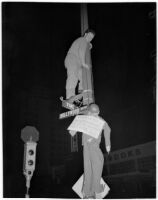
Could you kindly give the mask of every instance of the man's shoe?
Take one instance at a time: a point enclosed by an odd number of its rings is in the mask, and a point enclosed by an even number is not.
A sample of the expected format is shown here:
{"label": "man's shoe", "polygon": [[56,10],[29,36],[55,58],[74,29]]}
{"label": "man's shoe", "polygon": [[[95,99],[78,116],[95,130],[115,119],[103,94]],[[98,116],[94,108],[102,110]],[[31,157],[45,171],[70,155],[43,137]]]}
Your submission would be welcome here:
{"label": "man's shoe", "polygon": [[79,89],[78,92],[79,94],[83,93],[84,90],[83,89]]}
{"label": "man's shoe", "polygon": [[83,96],[77,95],[71,97],[70,98],[65,100],[67,103],[73,104],[74,102],[79,103],[81,101],[82,97]]}
{"label": "man's shoe", "polygon": [[76,96],[74,96],[70,97],[70,98],[65,100],[67,103],[72,104],[73,104],[75,97]]}

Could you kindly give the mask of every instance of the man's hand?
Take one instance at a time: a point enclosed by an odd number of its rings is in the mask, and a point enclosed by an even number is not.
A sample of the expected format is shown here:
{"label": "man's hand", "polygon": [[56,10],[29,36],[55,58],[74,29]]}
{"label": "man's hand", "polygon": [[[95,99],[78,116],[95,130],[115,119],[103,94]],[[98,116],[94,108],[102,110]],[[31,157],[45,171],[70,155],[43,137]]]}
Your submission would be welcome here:
{"label": "man's hand", "polygon": [[69,134],[70,132],[71,136],[74,136],[76,133],[77,132],[73,130],[69,130]]}
{"label": "man's hand", "polygon": [[90,69],[90,67],[86,64],[81,65],[85,68]]}
{"label": "man's hand", "polygon": [[93,49],[91,48],[93,47],[91,43],[89,43],[89,49]]}
{"label": "man's hand", "polygon": [[106,149],[109,155],[111,148],[111,146],[106,146]]}

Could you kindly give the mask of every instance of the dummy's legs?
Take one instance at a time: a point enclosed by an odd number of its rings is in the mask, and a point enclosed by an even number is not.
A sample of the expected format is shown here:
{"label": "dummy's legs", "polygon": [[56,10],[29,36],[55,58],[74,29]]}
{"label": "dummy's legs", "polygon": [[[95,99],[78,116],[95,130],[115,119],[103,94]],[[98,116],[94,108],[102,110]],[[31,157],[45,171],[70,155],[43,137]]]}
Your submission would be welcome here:
{"label": "dummy's legs", "polygon": [[84,156],[83,154],[84,158],[84,177],[83,188],[83,192],[86,197],[90,197],[94,196],[94,192],[92,187],[93,177],[92,164],[90,158],[90,154],[89,145],[87,144],[85,145],[84,146],[84,151],[83,149]]}
{"label": "dummy's legs", "polygon": [[104,160],[104,159],[103,155],[100,149],[98,144],[92,144],[90,147],[90,151],[92,164],[93,178],[92,187],[95,192],[95,193],[99,193],[103,192],[103,185],[101,184],[100,183],[102,175]]}

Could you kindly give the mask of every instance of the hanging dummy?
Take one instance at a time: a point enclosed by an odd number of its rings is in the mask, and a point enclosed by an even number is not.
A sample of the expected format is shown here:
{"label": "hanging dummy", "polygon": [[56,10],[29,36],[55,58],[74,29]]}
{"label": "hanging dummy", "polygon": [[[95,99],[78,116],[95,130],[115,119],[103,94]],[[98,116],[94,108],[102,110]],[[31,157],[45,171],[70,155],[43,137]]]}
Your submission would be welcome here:
{"label": "hanging dummy", "polygon": [[[100,113],[99,107],[95,104],[91,104],[89,107],[87,115],[88,120],[89,116],[93,116],[97,120],[98,118],[102,121],[104,122],[101,131],[99,131],[99,136],[98,134],[97,138],[88,133],[86,129],[88,129],[88,123],[85,129],[87,133],[87,134],[83,133],[82,138],[83,151],[84,163],[84,174],[82,190],[82,194],[84,198],[98,198],[100,199],[106,196],[110,188],[105,188],[106,184],[101,184],[101,180],[104,162],[104,159],[103,154],[100,148],[101,135],[102,131],[104,132],[105,144],[107,152],[109,153],[111,148],[110,135],[111,130],[106,121],[99,117],[99,113]],[[76,134],[77,130],[71,130],[70,128],[69,133],[73,136]],[[90,128],[93,126],[94,128],[93,132],[97,131],[96,130],[96,127],[92,124],[90,124]],[[83,129],[83,123],[85,122],[83,122],[78,126],[78,129],[80,125]],[[75,118],[74,121],[75,123]]]}

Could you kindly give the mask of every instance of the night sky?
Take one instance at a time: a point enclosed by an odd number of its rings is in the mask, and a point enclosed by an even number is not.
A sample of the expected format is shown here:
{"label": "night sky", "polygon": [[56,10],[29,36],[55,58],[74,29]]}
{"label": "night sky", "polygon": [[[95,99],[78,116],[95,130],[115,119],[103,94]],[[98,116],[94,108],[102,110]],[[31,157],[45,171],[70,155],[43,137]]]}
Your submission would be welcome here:
{"label": "night sky", "polygon": [[[81,36],[80,19],[80,3],[2,3],[2,52],[3,92],[3,138],[6,172],[8,176],[16,169],[15,165],[12,170],[8,166],[13,160],[12,158],[17,154],[16,150],[23,149],[23,144],[20,138],[20,131],[27,123],[36,126],[40,132],[40,138],[50,141],[49,130],[56,136],[65,130],[73,118],[58,120],[59,114],[65,111],[61,106],[60,97],[65,95],[66,70],[64,67],[64,61],[67,51],[71,44],[76,38]],[[156,136],[156,109],[154,94],[156,67],[155,57],[156,45],[156,20],[154,16],[154,11],[156,8],[156,3],[88,3],[88,11],[89,27],[95,30],[96,36],[92,42],[93,46],[91,53],[93,72],[95,101],[100,107],[101,111],[101,115],[108,123],[112,130],[111,135],[112,150],[115,150],[155,140]],[[23,116],[25,108],[25,98],[21,97],[23,93],[28,94],[36,94],[39,90],[42,97],[49,99],[49,105],[47,109],[42,104],[39,113],[44,113],[50,123],[37,121]],[[46,129],[47,126],[48,135],[42,135],[42,130]],[[41,149],[45,146],[41,143]],[[18,153],[19,157],[24,153]],[[19,165],[20,170],[20,161],[17,161]]]}

